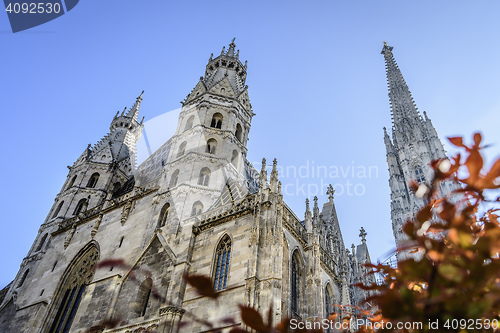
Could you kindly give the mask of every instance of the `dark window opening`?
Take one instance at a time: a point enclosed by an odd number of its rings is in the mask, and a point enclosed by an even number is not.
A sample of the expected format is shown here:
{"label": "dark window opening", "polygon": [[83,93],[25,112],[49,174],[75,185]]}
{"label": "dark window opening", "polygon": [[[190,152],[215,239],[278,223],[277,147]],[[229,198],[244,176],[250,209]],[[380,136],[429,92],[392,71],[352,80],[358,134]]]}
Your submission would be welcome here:
{"label": "dark window opening", "polygon": [[209,169],[205,167],[200,172],[198,181],[198,185],[207,186],[208,186],[211,172],[210,171]]}
{"label": "dark window opening", "polygon": [[162,208],[160,212],[160,216],[158,221],[157,228],[160,228],[166,225],[167,218],[169,213],[170,205],[169,203],[166,203]]}
{"label": "dark window opening", "polygon": [[223,118],[222,114],[218,113],[215,113],[212,118],[210,127],[214,128],[221,129],[222,125]]}
{"label": "dark window opening", "polygon": [[95,188],[95,185],[96,187],[100,175],[98,174],[100,173],[93,173],[88,182],[87,187],[91,188]]}

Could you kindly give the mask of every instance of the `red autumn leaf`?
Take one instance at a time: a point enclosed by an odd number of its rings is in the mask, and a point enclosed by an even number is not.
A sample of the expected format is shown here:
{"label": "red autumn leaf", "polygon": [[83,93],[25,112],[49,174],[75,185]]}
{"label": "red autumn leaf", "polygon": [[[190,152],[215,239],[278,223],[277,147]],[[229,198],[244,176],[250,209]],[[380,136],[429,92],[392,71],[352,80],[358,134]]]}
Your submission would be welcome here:
{"label": "red autumn leaf", "polygon": [[107,259],[100,261],[96,266],[96,268],[113,267],[119,267],[130,268],[130,266],[126,264],[124,260],[122,259]]}
{"label": "red autumn leaf", "polygon": [[272,331],[265,325],[262,317],[258,311],[251,307],[245,306],[243,305],[239,305],[240,308],[242,321],[249,327],[253,329],[260,333],[265,333]]}
{"label": "red autumn leaf", "polygon": [[248,333],[248,331],[237,327],[233,328],[228,332],[231,333]]}
{"label": "red autumn leaf", "polygon": [[458,147],[466,147],[463,142],[463,138],[461,137],[452,137],[447,139],[454,145]]}
{"label": "red autumn leaf", "polygon": [[474,137],[475,147],[479,147],[480,143],[481,143],[482,137],[480,133],[478,132],[474,134]]}
{"label": "red autumn leaf", "polygon": [[495,181],[499,176],[500,178],[500,158],[496,160],[496,161],[493,165],[490,170],[484,178],[484,185],[483,183],[484,188],[492,189],[499,188],[500,188],[500,184],[495,185]]}
{"label": "red autumn leaf", "polygon": [[480,177],[480,173],[483,166],[483,159],[477,147],[475,147],[470,150],[469,155],[465,163],[466,166],[469,172],[469,177],[464,180],[465,183],[474,187],[476,187],[476,182]]}
{"label": "red autumn leaf", "polygon": [[419,183],[414,180],[410,180],[408,184],[408,185],[413,192],[416,192],[417,191],[419,187]]}
{"label": "red autumn leaf", "polygon": [[231,317],[227,317],[229,318],[225,318],[220,321],[225,324],[231,325],[236,323],[235,319]]}
{"label": "red autumn leaf", "polygon": [[200,295],[215,299],[220,295],[214,291],[213,284],[212,280],[210,278],[203,275],[193,274],[189,275],[184,273],[183,278],[187,283],[193,286]]}

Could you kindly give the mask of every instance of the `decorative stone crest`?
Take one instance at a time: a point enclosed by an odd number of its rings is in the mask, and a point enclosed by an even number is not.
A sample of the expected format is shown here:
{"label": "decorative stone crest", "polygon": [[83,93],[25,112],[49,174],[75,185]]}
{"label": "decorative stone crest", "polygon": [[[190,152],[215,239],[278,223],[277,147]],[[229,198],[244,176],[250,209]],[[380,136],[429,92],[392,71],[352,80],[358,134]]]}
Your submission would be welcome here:
{"label": "decorative stone crest", "polygon": [[124,206],[122,210],[121,220],[121,224],[124,225],[127,220],[129,215],[132,208],[132,202],[130,199]]}
{"label": "decorative stone crest", "polygon": [[98,230],[103,217],[102,213],[101,215],[99,215],[97,219],[91,232],[91,237],[94,238]]}
{"label": "decorative stone crest", "polygon": [[72,229],[68,232],[68,234],[65,239],[64,242],[64,249],[66,249],[69,245],[73,237],[75,232],[76,232],[76,225],[73,225]]}

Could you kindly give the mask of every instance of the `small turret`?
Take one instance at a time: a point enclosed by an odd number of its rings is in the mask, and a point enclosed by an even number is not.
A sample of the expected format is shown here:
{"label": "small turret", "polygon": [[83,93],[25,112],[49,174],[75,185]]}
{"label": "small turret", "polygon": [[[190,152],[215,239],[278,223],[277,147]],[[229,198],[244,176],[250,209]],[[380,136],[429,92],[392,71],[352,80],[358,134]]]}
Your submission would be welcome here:
{"label": "small turret", "polygon": [[262,160],[262,165],[259,180],[259,186],[262,190],[266,188],[267,180],[266,160],[264,157]]}
{"label": "small turret", "polygon": [[305,226],[308,233],[312,233],[312,228],[313,230],[312,223],[312,216],[309,204],[309,200],[307,197],[305,203],[306,203],[305,218]]}
{"label": "small turret", "polygon": [[273,161],[273,167],[271,172],[270,183],[271,192],[276,193],[277,191],[278,176],[277,165],[277,160],[276,157]]}

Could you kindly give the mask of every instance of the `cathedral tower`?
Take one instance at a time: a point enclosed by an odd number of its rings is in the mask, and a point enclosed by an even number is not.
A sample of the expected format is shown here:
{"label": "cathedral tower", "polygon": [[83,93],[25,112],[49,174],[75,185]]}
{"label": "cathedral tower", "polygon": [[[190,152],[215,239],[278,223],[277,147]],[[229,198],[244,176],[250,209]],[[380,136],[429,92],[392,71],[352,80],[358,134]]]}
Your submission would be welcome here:
{"label": "cathedral tower", "polygon": [[244,163],[247,152],[246,144],[253,114],[247,91],[248,86],[245,85],[247,64],[242,64],[239,59],[239,54],[233,39],[227,51],[224,46],[220,54],[215,58],[211,55],[204,74],[195,87],[182,103],[182,109],[175,134],[172,138],[170,152],[166,161],[160,192],[169,192],[169,196],[175,201],[174,205],[176,218],[181,221],[208,209],[220,195],[224,185],[231,179],[243,188],[247,188]]}
{"label": "cathedral tower", "polygon": [[[393,48],[385,42],[381,53],[385,59],[390,103],[393,124],[392,129],[392,140],[384,127],[384,135],[389,173],[389,182],[391,193],[391,215],[393,232],[398,249],[404,244],[406,238],[402,231],[402,227],[408,218],[412,217],[424,203],[423,199],[417,198],[408,186],[410,180],[415,180],[419,183],[425,183],[431,180],[432,174],[430,164],[432,160],[446,158],[445,151],[435,129],[425,111],[422,116],[418,110],[412,96],[392,53]],[[457,183],[443,182],[441,186],[441,196],[447,196],[457,187]],[[398,254],[398,260],[402,260],[406,255]]]}

